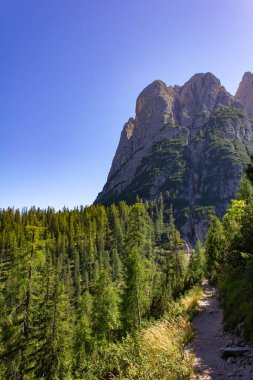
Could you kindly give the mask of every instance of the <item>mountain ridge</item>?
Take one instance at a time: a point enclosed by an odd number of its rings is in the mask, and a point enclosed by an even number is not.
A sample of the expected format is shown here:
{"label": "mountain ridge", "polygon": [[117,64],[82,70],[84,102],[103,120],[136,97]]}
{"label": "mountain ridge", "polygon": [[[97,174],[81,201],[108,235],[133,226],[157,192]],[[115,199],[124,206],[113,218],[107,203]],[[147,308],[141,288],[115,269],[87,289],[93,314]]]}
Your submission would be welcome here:
{"label": "mountain ridge", "polygon": [[[251,75],[245,75],[235,96],[231,95],[221,84],[220,80],[211,73],[193,75],[183,86],[168,86],[162,80],[155,80],[144,89],[137,98],[136,105],[136,115],[125,123],[106,183],[101,193],[94,202],[108,204],[124,199],[132,203],[137,195],[145,199],[151,199],[156,197],[161,193],[166,195],[168,204],[174,204],[176,217],[182,233],[185,238],[191,241],[197,237],[203,240],[206,228],[202,225],[205,218],[198,216],[197,221],[192,220],[189,227],[189,222],[196,213],[196,207],[211,206],[220,217],[226,212],[221,204],[228,203],[236,193],[244,167],[249,162],[249,157],[252,153],[253,137],[253,117],[248,111],[253,103],[253,88],[250,87]],[[214,194],[213,199],[209,199],[211,190],[211,183],[214,183]],[[188,217],[182,217],[182,210],[187,209]],[[216,159],[220,156],[221,161]],[[200,222],[201,226],[197,227]]]}

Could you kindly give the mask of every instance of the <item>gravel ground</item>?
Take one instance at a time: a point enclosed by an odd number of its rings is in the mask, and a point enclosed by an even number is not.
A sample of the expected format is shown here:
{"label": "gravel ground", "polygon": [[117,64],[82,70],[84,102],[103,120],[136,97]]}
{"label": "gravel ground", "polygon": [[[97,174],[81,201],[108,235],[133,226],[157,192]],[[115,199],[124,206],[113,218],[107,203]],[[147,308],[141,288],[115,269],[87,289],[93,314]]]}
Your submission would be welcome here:
{"label": "gravel ground", "polygon": [[[204,295],[200,303],[200,311],[194,319],[193,324],[195,331],[195,337],[191,343],[187,346],[186,351],[194,354],[195,358],[195,372],[194,379],[205,380],[240,379],[253,380],[253,349],[242,342],[238,342],[232,337],[224,333],[222,326],[222,312],[219,306],[216,290],[207,283],[204,283],[205,290]],[[235,350],[239,345],[250,348],[249,358],[242,355],[236,358],[230,357],[225,360],[221,358],[222,349],[231,347]]]}

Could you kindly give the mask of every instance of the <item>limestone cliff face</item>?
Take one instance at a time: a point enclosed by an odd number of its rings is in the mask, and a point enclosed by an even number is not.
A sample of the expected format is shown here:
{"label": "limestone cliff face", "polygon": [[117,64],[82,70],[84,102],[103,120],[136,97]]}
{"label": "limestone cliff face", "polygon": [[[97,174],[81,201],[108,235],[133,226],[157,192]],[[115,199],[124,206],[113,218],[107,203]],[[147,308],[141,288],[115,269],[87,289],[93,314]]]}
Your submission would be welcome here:
{"label": "limestone cliff face", "polygon": [[244,167],[249,161],[249,157],[253,152],[253,117],[248,113],[242,100],[243,95],[239,98],[229,94],[212,73],[194,75],[191,79],[182,86],[167,86],[164,82],[157,80],[145,88],[137,98],[135,118],[130,118],[124,126],[107,182],[95,202],[109,204],[123,199],[129,202],[133,202],[137,195],[145,199],[152,199],[163,193],[167,204],[173,204],[177,222],[185,239],[193,242],[197,237],[203,240],[207,227],[208,215],[214,212],[220,216],[225,213],[225,205],[235,196]]}
{"label": "limestone cliff face", "polygon": [[246,72],[243,77],[235,96],[244,106],[247,111],[252,114],[253,114],[253,74],[249,72]]}

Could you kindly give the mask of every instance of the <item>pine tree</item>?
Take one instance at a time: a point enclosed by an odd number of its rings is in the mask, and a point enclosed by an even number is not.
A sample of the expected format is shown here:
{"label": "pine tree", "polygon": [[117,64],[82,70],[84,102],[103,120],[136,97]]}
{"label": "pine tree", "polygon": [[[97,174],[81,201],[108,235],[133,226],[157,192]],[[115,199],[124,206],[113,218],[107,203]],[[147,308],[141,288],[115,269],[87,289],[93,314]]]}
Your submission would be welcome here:
{"label": "pine tree", "polygon": [[148,220],[148,216],[144,206],[142,202],[132,205],[129,215],[128,228],[127,227],[126,245],[127,249],[132,249],[130,248],[137,247],[143,249],[147,243],[148,237],[148,226],[147,222]]}
{"label": "pine tree", "polygon": [[169,223],[167,231],[168,241],[166,252],[165,269],[165,291],[171,292],[174,296],[178,296],[183,288],[184,284],[184,280],[186,261],[185,254],[184,250],[180,249],[182,242],[179,231],[176,228],[173,215],[173,210],[171,205],[169,219]]}
{"label": "pine tree", "polygon": [[95,289],[94,299],[93,314],[93,329],[95,333],[99,339],[103,339],[112,340],[115,332],[119,327],[120,318],[119,307],[119,298],[117,294],[113,284],[109,277],[108,273],[104,270],[102,270],[98,279]]}
{"label": "pine tree", "polygon": [[122,225],[120,221],[119,212],[119,211],[113,203],[108,210],[109,231],[108,242],[107,241],[108,247],[108,249],[115,249],[119,252],[122,252],[123,248],[124,240]]}
{"label": "pine tree", "polygon": [[48,276],[44,296],[44,300],[41,305],[41,311],[39,315],[39,319],[41,322],[38,327],[37,336],[38,344],[39,348],[37,352],[35,368],[35,378],[41,378],[46,380],[57,379],[67,379],[71,373],[72,359],[72,340],[71,317],[73,313],[69,301],[68,295],[64,290],[64,286],[61,281],[58,273],[53,270]]}
{"label": "pine tree", "polygon": [[206,259],[205,257],[204,250],[202,246],[200,241],[198,240],[196,244],[195,252],[194,250],[192,254],[191,254],[189,266],[188,271],[188,281],[190,286],[194,285],[195,284],[201,284],[204,278],[205,274]]}
{"label": "pine tree", "polygon": [[93,301],[92,297],[88,291],[85,291],[83,295],[79,299],[77,312],[75,329],[74,338],[74,360],[73,369],[75,378],[81,378],[83,372],[86,366],[87,360],[92,350],[92,315]]}
{"label": "pine tree", "polygon": [[158,242],[161,240],[162,235],[164,232],[164,203],[162,194],[160,194],[158,199],[156,203],[156,211],[157,219],[155,225],[156,235]]}
{"label": "pine tree", "polygon": [[239,191],[237,197],[237,199],[247,201],[253,197],[253,180],[251,183],[250,177],[251,179],[251,175],[247,176],[248,175],[244,174],[241,180],[240,185]]}
{"label": "pine tree", "polygon": [[246,175],[248,179],[251,183],[253,186],[253,156],[251,156],[249,165],[248,166],[245,172]]}
{"label": "pine tree", "polygon": [[[43,232],[43,228],[29,225],[25,227],[26,240],[13,254],[12,268],[7,275],[4,296],[4,315],[2,319],[2,335],[5,348],[3,354],[3,358],[6,368],[6,376],[12,378],[23,379],[26,373],[30,372],[30,351],[31,353],[33,327],[32,318],[33,313],[36,306],[33,295],[38,285],[37,283],[38,269],[44,259],[44,252],[42,248],[44,244],[41,239]],[[37,223],[37,218],[34,209],[31,209],[29,215],[31,223]]]}
{"label": "pine tree", "polygon": [[240,247],[242,251],[247,252],[253,255],[253,198],[251,198],[248,202],[247,206],[244,213],[241,225],[241,242]]}
{"label": "pine tree", "polygon": [[123,269],[121,260],[120,259],[119,255],[116,249],[113,249],[112,254],[112,269],[113,281],[118,281],[121,279],[122,275],[122,269]]}
{"label": "pine tree", "polygon": [[81,292],[81,283],[80,266],[80,262],[79,255],[76,248],[75,250],[74,248],[74,262],[73,266],[74,266],[73,285],[74,289],[75,305],[77,305]]}
{"label": "pine tree", "polygon": [[142,317],[146,310],[147,304],[147,274],[145,270],[144,260],[143,259],[139,248],[135,247],[130,250],[126,261],[125,276],[125,287],[123,296],[122,315],[123,324],[126,330],[130,331],[141,325]]}
{"label": "pine tree", "polygon": [[218,274],[220,270],[220,265],[224,260],[224,253],[226,249],[226,241],[224,233],[223,225],[222,224],[217,217],[213,216],[211,225],[208,231],[206,242],[206,247],[207,267],[207,271],[212,281],[216,281]]}

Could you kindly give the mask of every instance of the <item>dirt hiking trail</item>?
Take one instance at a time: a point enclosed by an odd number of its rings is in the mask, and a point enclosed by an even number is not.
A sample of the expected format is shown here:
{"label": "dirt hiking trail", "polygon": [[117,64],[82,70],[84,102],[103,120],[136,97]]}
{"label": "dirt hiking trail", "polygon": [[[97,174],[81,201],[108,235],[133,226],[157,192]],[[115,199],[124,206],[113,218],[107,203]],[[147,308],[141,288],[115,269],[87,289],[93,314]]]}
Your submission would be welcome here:
{"label": "dirt hiking trail", "polygon": [[[191,343],[187,346],[186,351],[195,354],[195,359],[194,363],[195,371],[194,379],[205,380],[240,379],[249,380],[253,380],[253,352],[252,348],[241,341],[236,340],[224,333],[222,325],[222,312],[217,299],[217,293],[216,289],[209,285],[208,282],[204,282],[204,295],[199,303],[200,311],[193,320],[193,324],[195,331],[195,337]],[[226,361],[222,357],[222,351],[225,356]]]}

